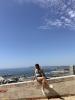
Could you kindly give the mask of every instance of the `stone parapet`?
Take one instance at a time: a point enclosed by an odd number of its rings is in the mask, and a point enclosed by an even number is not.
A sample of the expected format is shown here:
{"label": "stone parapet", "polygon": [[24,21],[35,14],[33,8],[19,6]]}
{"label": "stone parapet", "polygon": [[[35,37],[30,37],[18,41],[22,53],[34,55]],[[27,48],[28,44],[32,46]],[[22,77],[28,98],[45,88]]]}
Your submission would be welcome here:
{"label": "stone parapet", "polygon": [[53,85],[53,88],[50,88],[46,91],[48,91],[47,94],[45,89],[45,95],[43,95],[41,88],[41,84],[39,84],[36,80],[34,81],[30,81],[18,83],[14,83],[3,85],[0,86],[0,100],[13,100],[18,99],[18,100],[22,98],[41,98],[50,97],[61,96],[59,97],[69,95],[75,95],[75,76],[73,75],[69,76],[67,76],[54,78],[48,79],[48,83]]}

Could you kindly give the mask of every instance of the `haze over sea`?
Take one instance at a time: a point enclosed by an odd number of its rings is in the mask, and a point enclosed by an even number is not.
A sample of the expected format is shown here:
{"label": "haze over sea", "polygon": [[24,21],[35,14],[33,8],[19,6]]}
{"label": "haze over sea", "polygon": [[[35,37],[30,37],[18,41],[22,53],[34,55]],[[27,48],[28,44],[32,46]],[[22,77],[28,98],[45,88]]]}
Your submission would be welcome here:
{"label": "haze over sea", "polygon": [[[0,75],[3,76],[8,76],[6,77],[11,76],[19,76],[17,77],[21,76],[25,76],[24,75],[27,77],[30,77],[34,75],[34,67],[26,67],[22,68],[18,68],[4,69],[0,69]],[[47,67],[43,67],[43,69],[45,73],[49,72],[50,74],[51,70],[52,70],[57,67],[55,66],[53,67],[49,66],[45,66]]]}
{"label": "haze over sea", "polygon": [[[4,69],[0,69],[0,76],[5,76],[9,77],[10,76],[17,76],[17,77],[21,76],[30,77],[34,75],[34,67],[26,67],[22,68],[16,68]],[[44,72],[44,74],[45,72],[47,77],[49,73],[50,76],[51,72],[52,71],[53,71],[57,69],[58,68],[65,69],[63,68],[68,68],[68,66],[58,66],[60,67],[56,66],[43,66],[42,68]]]}
{"label": "haze over sea", "polygon": [[10,68],[4,69],[0,69],[0,75],[3,76],[7,75],[8,76],[22,76],[23,75],[28,76],[32,75],[33,70],[32,67],[28,68],[30,67],[27,67],[23,68]]}

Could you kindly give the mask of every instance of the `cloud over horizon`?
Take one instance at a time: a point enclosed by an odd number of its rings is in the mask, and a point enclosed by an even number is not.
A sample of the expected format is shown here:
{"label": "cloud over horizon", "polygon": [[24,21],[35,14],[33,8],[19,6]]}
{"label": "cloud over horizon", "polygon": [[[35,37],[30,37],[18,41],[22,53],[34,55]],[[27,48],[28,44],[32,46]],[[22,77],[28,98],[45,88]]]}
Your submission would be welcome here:
{"label": "cloud over horizon", "polygon": [[51,27],[64,27],[65,28],[66,27],[73,28],[74,30],[75,26],[75,0],[13,0],[16,2],[23,3],[27,3],[25,2],[29,3],[33,3],[37,5],[43,9],[43,8],[49,10],[47,11],[47,15],[44,19],[44,21],[43,25],[40,26],[41,29],[49,29]]}

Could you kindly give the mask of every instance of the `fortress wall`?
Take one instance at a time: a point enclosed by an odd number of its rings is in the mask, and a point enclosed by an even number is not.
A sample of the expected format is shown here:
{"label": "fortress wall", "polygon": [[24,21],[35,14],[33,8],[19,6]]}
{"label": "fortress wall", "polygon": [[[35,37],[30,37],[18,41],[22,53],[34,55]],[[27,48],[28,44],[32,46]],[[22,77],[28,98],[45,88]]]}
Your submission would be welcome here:
{"label": "fortress wall", "polygon": [[52,84],[53,86],[53,88],[50,88],[47,90],[48,92],[45,91],[45,96],[43,94],[41,89],[41,85],[35,80],[36,81],[32,81],[17,83],[15,83],[3,85],[0,86],[0,100],[11,100],[23,98],[34,98],[38,97],[38,98],[40,97],[41,98],[47,96],[55,96],[59,95],[60,96],[71,95],[75,95],[75,76],[73,75],[69,76],[67,76],[55,78],[48,79],[49,84]]}

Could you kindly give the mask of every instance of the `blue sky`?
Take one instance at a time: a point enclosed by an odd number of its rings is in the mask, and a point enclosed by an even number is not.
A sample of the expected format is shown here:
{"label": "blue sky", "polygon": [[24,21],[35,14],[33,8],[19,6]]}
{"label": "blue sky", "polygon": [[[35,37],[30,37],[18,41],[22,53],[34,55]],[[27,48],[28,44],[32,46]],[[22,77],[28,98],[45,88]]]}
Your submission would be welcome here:
{"label": "blue sky", "polygon": [[0,0],[0,68],[6,68],[19,67],[34,66],[35,63],[38,63],[43,66],[44,65],[70,65],[75,64],[75,6],[74,8],[75,1],[73,0],[72,2],[69,0],[66,3],[66,0],[64,0],[64,2],[61,0],[37,0]]}

